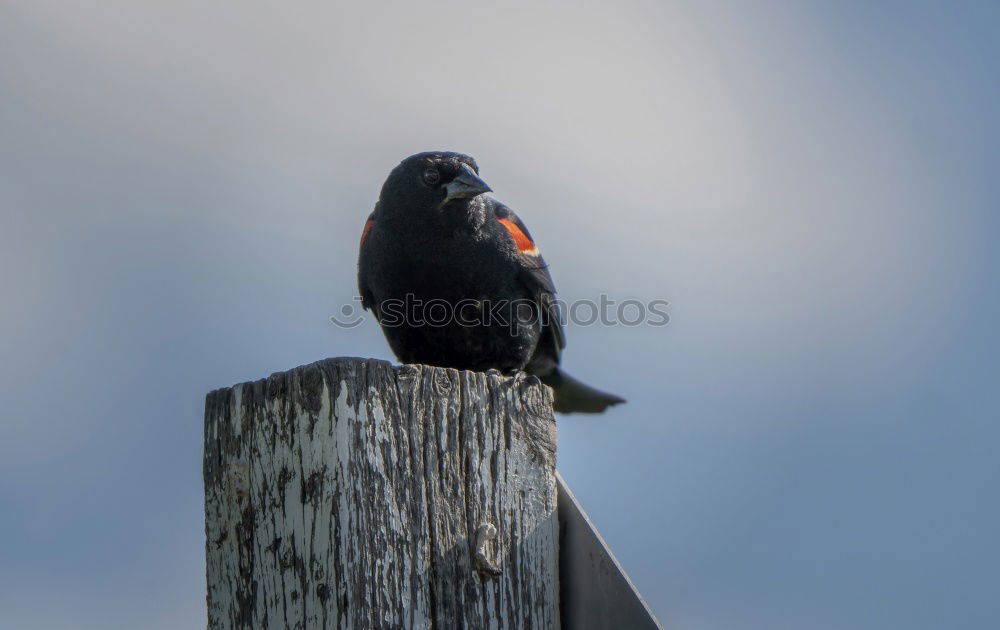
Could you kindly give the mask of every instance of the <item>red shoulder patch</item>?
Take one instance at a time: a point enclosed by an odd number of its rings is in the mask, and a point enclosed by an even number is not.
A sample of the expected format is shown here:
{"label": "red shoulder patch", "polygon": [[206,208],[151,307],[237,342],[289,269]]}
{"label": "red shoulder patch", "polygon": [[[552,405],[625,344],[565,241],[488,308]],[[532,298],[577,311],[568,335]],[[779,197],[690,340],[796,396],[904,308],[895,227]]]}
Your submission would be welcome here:
{"label": "red shoulder patch", "polygon": [[375,222],[374,219],[368,219],[365,224],[363,230],[360,240],[359,246],[363,246],[364,242],[368,235]]}
{"label": "red shoulder patch", "polygon": [[532,240],[512,221],[508,219],[499,219],[499,221],[511,234],[519,251],[524,254],[537,255],[538,251]]}

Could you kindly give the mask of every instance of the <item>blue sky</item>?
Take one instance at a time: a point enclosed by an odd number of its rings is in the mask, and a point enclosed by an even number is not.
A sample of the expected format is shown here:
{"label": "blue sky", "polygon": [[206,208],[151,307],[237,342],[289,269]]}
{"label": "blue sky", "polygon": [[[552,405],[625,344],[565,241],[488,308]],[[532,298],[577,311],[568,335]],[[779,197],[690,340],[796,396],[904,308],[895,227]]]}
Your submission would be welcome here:
{"label": "blue sky", "polygon": [[21,628],[182,628],[204,624],[201,416],[204,392],[331,355],[391,356],[375,324],[339,331],[326,319],[354,296],[357,236],[385,175],[400,158],[430,148],[472,153],[496,194],[524,217],[549,262],[562,299],[669,299],[670,327],[572,327],[564,360],[568,371],[630,400],[604,417],[559,420],[559,468],[659,617],[676,628],[987,628],[1000,616],[997,398],[1000,120],[1000,11],[994,2],[745,2],[471,5],[467,3],[373,5],[158,2],[57,3],[12,1],[0,5],[0,285],[6,298],[0,306],[0,608],[4,625]]}

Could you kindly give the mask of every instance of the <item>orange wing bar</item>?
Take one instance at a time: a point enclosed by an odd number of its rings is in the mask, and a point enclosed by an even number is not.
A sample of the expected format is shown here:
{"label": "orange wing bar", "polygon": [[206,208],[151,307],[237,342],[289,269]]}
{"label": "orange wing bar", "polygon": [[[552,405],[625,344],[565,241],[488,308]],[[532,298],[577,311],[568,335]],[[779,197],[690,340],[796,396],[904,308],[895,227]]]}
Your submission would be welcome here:
{"label": "orange wing bar", "polygon": [[499,221],[511,234],[519,251],[523,253],[528,253],[537,254],[537,250],[535,245],[531,239],[512,221],[508,219],[499,219]]}
{"label": "orange wing bar", "polygon": [[364,242],[368,235],[375,222],[373,219],[368,219],[365,224],[363,230],[360,240],[359,246],[363,246]]}

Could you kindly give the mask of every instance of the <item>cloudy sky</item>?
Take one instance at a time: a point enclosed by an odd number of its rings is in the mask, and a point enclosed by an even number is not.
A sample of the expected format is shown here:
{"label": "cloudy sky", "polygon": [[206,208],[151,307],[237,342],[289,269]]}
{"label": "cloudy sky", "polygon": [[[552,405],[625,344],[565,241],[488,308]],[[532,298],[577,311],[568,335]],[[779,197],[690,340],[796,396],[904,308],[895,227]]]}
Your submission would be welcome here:
{"label": "cloudy sky", "polygon": [[549,261],[562,299],[670,300],[668,327],[570,327],[564,363],[568,371],[630,400],[603,417],[560,419],[558,467],[666,626],[687,629],[981,628],[1000,616],[998,369],[1000,156],[1000,4],[983,2],[793,2],[471,3],[66,2],[7,0],[0,5],[0,401],[0,619],[11,628],[186,628],[204,625],[201,417],[204,392],[333,355],[392,357],[375,323],[345,332],[327,320],[354,296],[357,237],[386,174],[401,158],[420,150],[449,149],[474,154],[495,193],[526,220]]}

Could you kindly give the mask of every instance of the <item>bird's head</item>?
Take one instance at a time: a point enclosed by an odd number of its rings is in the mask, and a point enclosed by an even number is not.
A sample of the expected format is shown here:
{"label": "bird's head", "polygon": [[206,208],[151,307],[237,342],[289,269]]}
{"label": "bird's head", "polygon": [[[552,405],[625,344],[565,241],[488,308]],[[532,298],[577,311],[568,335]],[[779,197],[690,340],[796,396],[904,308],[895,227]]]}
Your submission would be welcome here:
{"label": "bird's head", "polygon": [[409,212],[432,211],[439,212],[447,208],[468,206],[469,201],[479,195],[492,190],[478,175],[478,167],[473,157],[453,152],[424,152],[406,158],[390,173],[383,186],[380,196],[382,206],[400,209],[406,208]]}

